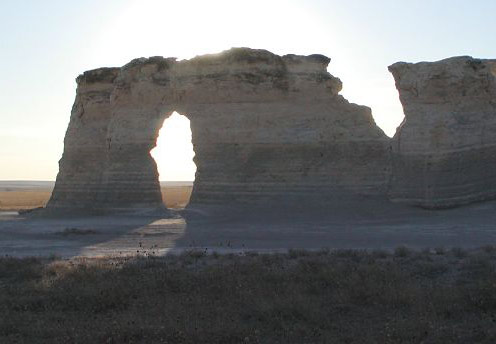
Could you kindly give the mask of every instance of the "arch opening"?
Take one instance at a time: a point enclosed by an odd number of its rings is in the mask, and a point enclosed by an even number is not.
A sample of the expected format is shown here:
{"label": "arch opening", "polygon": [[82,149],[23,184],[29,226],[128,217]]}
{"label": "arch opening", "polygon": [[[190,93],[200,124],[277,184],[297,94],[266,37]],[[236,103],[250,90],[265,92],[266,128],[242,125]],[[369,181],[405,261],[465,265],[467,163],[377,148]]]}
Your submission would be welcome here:
{"label": "arch opening", "polygon": [[187,117],[174,111],[169,117],[164,120],[156,141],[156,145],[150,152],[157,165],[157,167],[162,194],[162,198],[167,208],[178,209],[184,208],[189,203],[196,172],[196,166],[193,160],[195,154],[193,148],[190,121]]}

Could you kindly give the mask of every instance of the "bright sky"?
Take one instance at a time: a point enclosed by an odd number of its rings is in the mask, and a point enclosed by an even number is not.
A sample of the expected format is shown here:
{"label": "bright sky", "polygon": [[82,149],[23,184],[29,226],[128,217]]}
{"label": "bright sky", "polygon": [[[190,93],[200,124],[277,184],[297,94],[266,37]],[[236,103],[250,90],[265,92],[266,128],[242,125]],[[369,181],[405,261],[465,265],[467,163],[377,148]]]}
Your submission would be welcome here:
{"label": "bright sky", "polygon": [[[398,61],[418,62],[424,60],[431,61],[457,55],[469,55],[482,58],[496,58],[496,1],[492,0],[418,0],[414,1],[398,0],[261,0],[239,1],[227,0],[195,1],[189,0],[87,0],[83,1],[51,0],[0,0],[0,180],[54,180],[63,148],[63,140],[75,94],[75,77],[83,71],[104,66],[120,66],[137,57],[157,55],[182,58],[243,46],[267,49],[278,54],[292,53],[305,55],[319,53],[332,58],[328,71],[344,82],[342,94],[351,101],[371,107],[376,121],[390,137],[404,116],[387,66]],[[183,116],[183,122],[172,119],[161,132],[158,149],[153,152],[158,162],[162,180],[192,180],[194,173],[188,125]],[[174,152],[163,150],[162,143],[174,139]]]}

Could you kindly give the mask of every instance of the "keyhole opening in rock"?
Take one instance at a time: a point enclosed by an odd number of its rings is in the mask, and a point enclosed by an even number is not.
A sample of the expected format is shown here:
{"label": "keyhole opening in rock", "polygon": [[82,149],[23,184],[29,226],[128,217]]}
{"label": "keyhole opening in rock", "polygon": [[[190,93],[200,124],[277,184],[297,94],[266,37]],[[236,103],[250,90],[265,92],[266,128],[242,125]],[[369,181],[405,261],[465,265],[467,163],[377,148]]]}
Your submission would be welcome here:
{"label": "keyhole opening in rock", "polygon": [[159,133],[156,147],[150,152],[157,164],[163,199],[168,208],[183,208],[188,204],[195,178],[196,168],[193,158],[195,154],[193,149],[190,122],[188,118],[174,111],[171,116],[165,119]]}

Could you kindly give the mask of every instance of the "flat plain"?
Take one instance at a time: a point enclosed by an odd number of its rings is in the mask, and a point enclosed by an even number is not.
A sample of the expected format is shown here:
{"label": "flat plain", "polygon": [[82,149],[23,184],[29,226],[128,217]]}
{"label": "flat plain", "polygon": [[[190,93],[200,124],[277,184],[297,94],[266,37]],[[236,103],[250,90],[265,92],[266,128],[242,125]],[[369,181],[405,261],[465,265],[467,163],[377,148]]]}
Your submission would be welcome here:
{"label": "flat plain", "polygon": [[[45,206],[51,195],[54,186],[54,182],[48,181],[0,181],[0,211],[15,211],[41,207]],[[192,182],[161,182],[161,187],[164,203],[169,208],[177,209],[178,208],[183,208],[188,204],[192,189]]]}

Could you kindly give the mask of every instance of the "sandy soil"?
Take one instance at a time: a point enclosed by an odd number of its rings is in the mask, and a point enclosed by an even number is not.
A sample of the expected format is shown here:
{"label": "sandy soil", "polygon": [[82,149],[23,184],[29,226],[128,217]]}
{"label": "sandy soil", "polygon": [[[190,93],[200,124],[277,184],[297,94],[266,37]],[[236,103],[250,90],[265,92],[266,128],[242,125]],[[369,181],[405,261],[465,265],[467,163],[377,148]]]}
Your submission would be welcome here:
{"label": "sandy soil", "polygon": [[[41,207],[45,206],[49,199],[53,188],[53,183],[47,182],[0,182],[0,211],[15,211],[23,209],[27,209]],[[165,205],[169,208],[183,208],[188,204],[192,189],[192,185],[180,182],[172,182],[168,183],[162,183],[162,193]]]}

